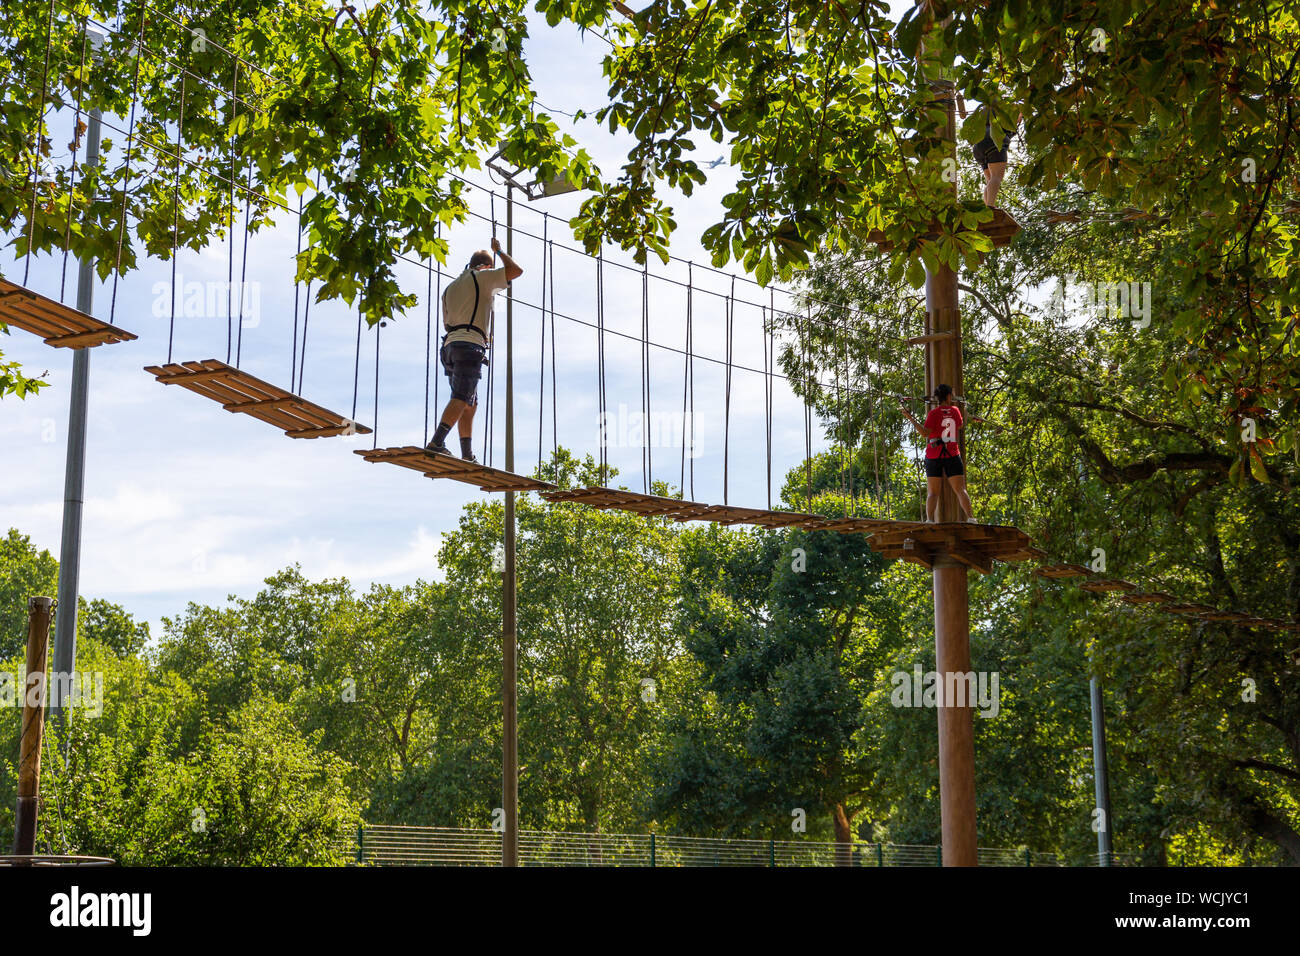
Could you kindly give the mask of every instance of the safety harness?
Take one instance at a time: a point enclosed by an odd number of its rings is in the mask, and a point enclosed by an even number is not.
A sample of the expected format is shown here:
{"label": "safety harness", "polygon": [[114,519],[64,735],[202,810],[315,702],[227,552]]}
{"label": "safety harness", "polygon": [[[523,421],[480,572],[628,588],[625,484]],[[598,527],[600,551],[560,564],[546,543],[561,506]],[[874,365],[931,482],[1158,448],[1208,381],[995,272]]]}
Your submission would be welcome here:
{"label": "safety harness", "polygon": [[439,359],[444,369],[449,375],[451,370],[448,360],[446,337],[452,332],[464,330],[471,330],[478,333],[483,340],[484,354],[481,359],[482,365],[489,365],[489,360],[486,354],[487,335],[485,330],[479,328],[474,324],[474,320],[477,316],[478,305],[480,300],[480,287],[473,269],[469,270],[475,289],[475,297],[470,322],[446,327],[439,350]]}
{"label": "safety harness", "polygon": [[454,331],[471,330],[477,332],[486,344],[487,338],[485,330],[479,328],[473,323],[477,316],[477,311],[480,300],[480,289],[475,272],[471,268],[470,273],[475,290],[474,304],[471,313],[470,322],[451,326],[447,326],[443,338],[443,344],[446,344],[447,335]]}
{"label": "safety harness", "polygon": [[[942,458],[955,457],[959,457],[951,454],[948,449],[948,440],[941,437],[939,438],[929,438],[927,442],[928,446],[937,446],[940,450],[938,457]],[[954,438],[950,440],[955,444],[958,440]]]}

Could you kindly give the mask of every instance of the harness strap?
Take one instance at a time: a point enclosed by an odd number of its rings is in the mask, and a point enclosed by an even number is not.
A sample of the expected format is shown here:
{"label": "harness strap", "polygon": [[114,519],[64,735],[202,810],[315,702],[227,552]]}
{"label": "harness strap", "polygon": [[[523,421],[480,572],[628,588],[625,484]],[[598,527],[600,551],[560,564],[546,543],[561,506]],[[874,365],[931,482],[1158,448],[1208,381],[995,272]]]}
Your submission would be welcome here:
{"label": "harness strap", "polygon": [[480,300],[480,288],[474,270],[469,270],[475,289],[475,295],[474,304],[469,323],[447,326],[443,338],[444,344],[448,333],[464,330],[473,330],[481,336],[486,344],[487,338],[485,330],[481,329],[474,325]]}

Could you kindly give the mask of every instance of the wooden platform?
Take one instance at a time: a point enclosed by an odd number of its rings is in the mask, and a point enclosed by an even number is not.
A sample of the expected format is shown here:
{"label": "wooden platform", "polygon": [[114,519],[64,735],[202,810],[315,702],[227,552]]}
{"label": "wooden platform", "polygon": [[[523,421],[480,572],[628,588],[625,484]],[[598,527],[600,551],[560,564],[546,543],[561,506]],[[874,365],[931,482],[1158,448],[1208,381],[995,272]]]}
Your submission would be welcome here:
{"label": "wooden platform", "polygon": [[510,491],[545,491],[557,488],[553,484],[480,464],[472,463],[450,455],[436,454],[415,445],[381,449],[359,449],[354,452],[369,462],[389,463],[417,471],[429,478],[448,478],[476,486],[485,491],[499,492]]}
{"label": "wooden platform", "polygon": [[1165,603],[1174,601],[1174,596],[1164,592],[1151,592],[1133,591],[1119,595],[1120,599],[1127,603],[1135,605]]}
{"label": "wooden platform", "polygon": [[1248,628],[1262,628],[1277,631],[1300,631],[1300,623],[1269,618],[1262,618],[1246,612],[1218,609],[1202,603],[1180,601],[1168,592],[1139,590],[1136,585],[1124,580],[1095,577],[1087,568],[1079,565],[1045,565],[1035,570],[1036,575],[1051,578],[1089,577],[1080,584],[1080,589],[1099,594],[1113,594],[1125,603],[1135,606],[1147,606],[1167,613],[1212,623],[1229,623]]}
{"label": "wooden platform", "polygon": [[371,429],[215,359],[196,362],[174,363],[164,366],[151,366],[144,368],[163,383],[179,385],[195,393],[219,403],[227,411],[246,414],[282,429],[287,436],[294,438],[310,438],[329,437],[347,434],[370,434]]}
{"label": "wooden platform", "polygon": [[[978,231],[989,237],[995,249],[1008,245],[1021,228],[1018,222],[1005,210],[994,208],[992,219],[979,225]],[[875,244],[883,251],[893,250],[893,245],[881,230],[874,230],[868,234],[867,239]],[[937,224],[922,236],[923,240],[936,240],[940,233]]]}
{"label": "wooden platform", "polygon": [[99,320],[91,316],[4,279],[0,279],[0,323],[41,336],[46,344],[55,347],[78,349],[135,340],[136,335]]}
{"label": "wooden platform", "polygon": [[575,502],[603,509],[616,509],[651,517],[662,517],[680,521],[707,521],[724,525],[744,524],[770,528],[795,528],[869,535],[869,545],[889,558],[902,558],[928,567],[945,555],[987,574],[993,561],[1019,561],[1041,556],[1042,552],[1032,548],[1027,535],[1015,528],[965,523],[935,524],[852,517],[828,517],[804,513],[707,504],[616,489],[590,487],[542,492],[542,497],[554,502]]}
{"label": "wooden platform", "polygon": [[1095,593],[1118,592],[1129,592],[1138,590],[1135,584],[1119,579],[1096,579],[1082,582],[1079,588]]}
{"label": "wooden platform", "polygon": [[1037,568],[1034,573],[1039,576],[1054,579],[1061,579],[1079,576],[1088,577],[1092,572],[1086,567],[1075,564],[1061,564],[1057,565],[1047,565]]}
{"label": "wooden platform", "polygon": [[1028,535],[1014,527],[965,523],[947,523],[891,522],[888,529],[872,533],[869,544],[887,558],[907,560],[931,569],[938,560],[952,559],[982,573],[991,573],[993,561],[1016,562],[1036,558]]}
{"label": "wooden platform", "polygon": [[[711,505],[680,499],[600,487],[589,487],[578,489],[564,489],[543,493],[542,497],[555,502],[576,502],[598,508],[622,510],[650,517],[665,517],[680,521],[700,520],[725,525],[747,524],[770,528],[796,527],[811,530],[858,530],[854,523],[865,519],[841,518],[837,519],[797,512],[778,511],[723,505]],[[871,522],[873,528],[881,522]]]}

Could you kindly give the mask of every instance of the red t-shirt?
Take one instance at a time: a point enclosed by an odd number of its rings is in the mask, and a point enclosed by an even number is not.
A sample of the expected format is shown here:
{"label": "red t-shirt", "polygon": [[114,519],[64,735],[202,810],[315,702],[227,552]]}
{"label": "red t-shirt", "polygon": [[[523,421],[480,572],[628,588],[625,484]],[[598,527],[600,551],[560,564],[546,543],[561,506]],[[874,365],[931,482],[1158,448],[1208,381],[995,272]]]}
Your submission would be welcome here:
{"label": "red t-shirt", "polygon": [[929,411],[923,424],[930,439],[948,439],[943,445],[931,441],[927,441],[926,454],[927,459],[942,457],[955,457],[961,454],[960,447],[957,440],[958,430],[962,427],[963,419],[960,410],[954,405],[936,406]]}

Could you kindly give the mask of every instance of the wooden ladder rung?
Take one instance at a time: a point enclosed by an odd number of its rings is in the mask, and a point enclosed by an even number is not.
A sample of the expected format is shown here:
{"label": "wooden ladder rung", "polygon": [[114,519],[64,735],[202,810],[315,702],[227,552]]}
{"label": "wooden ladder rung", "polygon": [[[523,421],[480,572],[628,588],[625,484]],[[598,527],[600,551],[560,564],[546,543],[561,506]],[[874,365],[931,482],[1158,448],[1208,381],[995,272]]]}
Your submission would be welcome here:
{"label": "wooden ladder rung", "polygon": [[952,332],[936,332],[910,338],[905,341],[907,345],[929,344],[929,343],[960,338],[959,334]]}

